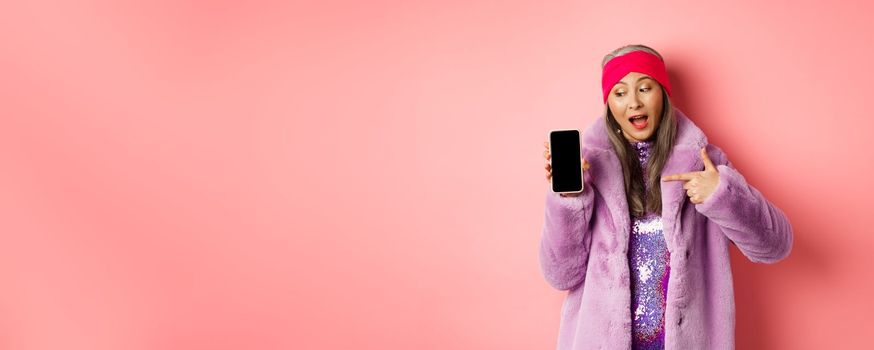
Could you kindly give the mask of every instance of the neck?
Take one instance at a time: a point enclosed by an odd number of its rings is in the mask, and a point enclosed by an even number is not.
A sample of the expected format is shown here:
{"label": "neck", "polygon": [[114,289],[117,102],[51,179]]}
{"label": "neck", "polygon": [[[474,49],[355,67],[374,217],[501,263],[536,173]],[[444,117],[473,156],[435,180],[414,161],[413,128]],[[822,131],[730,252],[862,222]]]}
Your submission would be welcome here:
{"label": "neck", "polygon": [[652,140],[652,136],[650,139],[644,140],[639,140],[634,138],[622,131],[623,136],[624,136],[629,143],[648,142],[649,142]]}

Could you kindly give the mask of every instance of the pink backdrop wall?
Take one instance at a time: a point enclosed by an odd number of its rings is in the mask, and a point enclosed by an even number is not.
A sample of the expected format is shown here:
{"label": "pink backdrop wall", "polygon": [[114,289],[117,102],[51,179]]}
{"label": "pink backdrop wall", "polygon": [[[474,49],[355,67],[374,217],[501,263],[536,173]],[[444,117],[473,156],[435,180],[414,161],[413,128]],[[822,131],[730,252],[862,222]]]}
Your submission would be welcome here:
{"label": "pink backdrop wall", "polygon": [[862,2],[822,5],[784,1],[708,4],[692,1],[631,3],[434,1],[311,2],[316,4],[239,1],[9,1],[0,6],[0,322],[0,349],[553,349],[564,293],[551,289],[540,276],[537,254],[546,186],[541,148],[548,129],[589,126],[602,112],[599,63],[604,54],[625,43],[644,43],[664,54],[675,89],[675,102],[724,150],[750,182],[787,213],[796,231],[792,256],[777,265],[753,265],[734,249],[738,349],[860,348],[869,345],[874,289],[871,272],[874,217],[870,212],[874,85],[871,6]]}

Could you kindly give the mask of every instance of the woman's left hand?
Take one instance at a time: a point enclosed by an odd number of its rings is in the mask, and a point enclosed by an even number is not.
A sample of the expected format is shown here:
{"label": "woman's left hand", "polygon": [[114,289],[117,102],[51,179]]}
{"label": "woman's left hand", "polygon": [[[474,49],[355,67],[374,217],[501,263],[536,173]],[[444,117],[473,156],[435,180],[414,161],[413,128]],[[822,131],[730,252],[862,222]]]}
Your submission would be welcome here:
{"label": "woman's left hand", "polygon": [[705,148],[701,148],[701,156],[705,167],[703,171],[699,171],[672,175],[662,177],[662,181],[685,181],[683,187],[686,191],[687,195],[693,204],[699,204],[705,201],[715,190],[719,182],[719,174],[715,166],[709,158]]}

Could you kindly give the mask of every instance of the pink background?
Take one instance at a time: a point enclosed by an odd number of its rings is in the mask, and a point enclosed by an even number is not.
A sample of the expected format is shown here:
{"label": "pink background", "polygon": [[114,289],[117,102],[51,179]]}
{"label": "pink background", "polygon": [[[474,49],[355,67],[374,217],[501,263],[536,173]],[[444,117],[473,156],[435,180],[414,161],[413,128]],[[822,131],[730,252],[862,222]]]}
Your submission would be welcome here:
{"label": "pink background", "polygon": [[0,349],[553,349],[564,293],[551,289],[540,275],[537,257],[546,186],[541,146],[550,128],[584,128],[601,116],[600,59],[612,49],[628,43],[647,43],[665,56],[675,91],[675,101],[728,155],[747,179],[787,213],[795,229],[794,251],[778,265],[753,265],[733,247],[739,349],[861,348],[869,345],[874,289],[871,272],[874,218],[870,211],[874,86],[871,5],[861,1],[829,6],[786,1],[707,4],[697,1],[631,3],[435,1],[312,2],[175,1],[6,1],[0,9]]}

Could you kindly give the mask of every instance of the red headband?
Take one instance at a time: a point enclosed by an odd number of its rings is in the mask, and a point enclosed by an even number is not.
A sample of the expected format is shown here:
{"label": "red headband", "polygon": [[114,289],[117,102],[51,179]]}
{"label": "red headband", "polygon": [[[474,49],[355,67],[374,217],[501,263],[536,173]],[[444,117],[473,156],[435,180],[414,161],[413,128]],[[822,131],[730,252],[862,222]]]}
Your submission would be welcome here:
{"label": "red headband", "polygon": [[657,81],[662,85],[669,96],[671,95],[671,87],[664,63],[659,57],[648,52],[638,50],[619,56],[613,58],[603,67],[602,76],[602,86],[604,103],[606,103],[609,93],[613,86],[621,80],[626,75],[630,72],[636,72],[645,74],[651,77]]}

